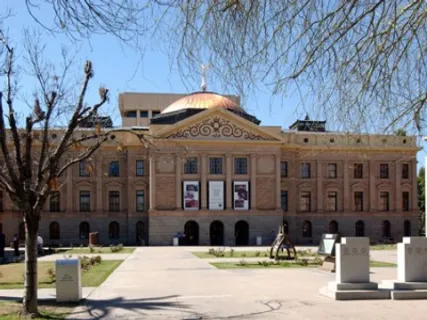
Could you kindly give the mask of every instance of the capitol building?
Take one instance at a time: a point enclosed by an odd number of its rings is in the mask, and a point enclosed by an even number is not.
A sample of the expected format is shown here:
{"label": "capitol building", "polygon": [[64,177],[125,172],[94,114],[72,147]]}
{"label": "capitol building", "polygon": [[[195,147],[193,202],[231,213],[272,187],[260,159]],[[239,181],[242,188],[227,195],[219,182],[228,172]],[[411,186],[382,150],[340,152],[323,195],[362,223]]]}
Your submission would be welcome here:
{"label": "capitol building", "polygon": [[[40,224],[40,233],[46,244],[69,246],[88,243],[89,232],[99,232],[99,242],[105,245],[116,243],[132,245],[171,245],[173,237],[178,233],[182,234],[181,245],[254,245],[260,236],[264,245],[269,245],[281,224],[295,244],[317,244],[323,233],[339,233],[343,236],[367,236],[374,242],[400,240],[404,236],[417,235],[418,227],[416,156],[418,149],[415,137],[406,136],[376,135],[328,131],[327,122],[305,119],[296,121],[287,129],[276,126],[266,126],[240,106],[240,98],[202,90],[189,94],[123,93],[119,95],[119,106],[123,127],[131,128],[147,137],[142,141],[129,132],[117,133],[89,159],[74,166],[61,179],[60,187],[51,197],[46,205]],[[9,242],[15,233],[24,238],[22,215],[13,210],[10,200],[4,191],[1,198],[0,226]]]}

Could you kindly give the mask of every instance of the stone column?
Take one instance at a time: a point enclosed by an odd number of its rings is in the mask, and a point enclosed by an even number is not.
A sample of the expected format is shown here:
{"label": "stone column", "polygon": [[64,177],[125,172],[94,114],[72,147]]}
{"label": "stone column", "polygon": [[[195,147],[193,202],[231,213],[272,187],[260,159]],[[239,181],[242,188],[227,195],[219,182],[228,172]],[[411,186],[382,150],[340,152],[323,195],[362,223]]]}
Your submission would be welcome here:
{"label": "stone column", "polygon": [[343,189],[344,191],[342,196],[343,202],[343,210],[346,212],[350,210],[351,202],[350,196],[349,193],[350,185],[349,180],[349,176],[348,163],[347,158],[344,162],[343,167]]}
{"label": "stone column", "polygon": [[183,199],[182,190],[181,169],[182,167],[181,158],[180,154],[177,153],[175,156],[176,174],[176,210],[181,210],[182,208],[182,197]]}
{"label": "stone column", "polygon": [[66,198],[67,200],[65,206],[66,211],[72,212],[74,207],[74,203],[76,202],[76,198],[74,198],[73,189],[73,170],[77,165],[78,167],[78,162],[77,164],[72,166],[67,169],[67,173],[66,192]]}
{"label": "stone column", "polygon": [[207,194],[208,196],[207,187],[207,171],[208,173],[207,166],[207,158],[206,154],[202,154],[201,157],[201,186],[200,190],[201,204],[201,209],[207,209]]}
{"label": "stone column", "polygon": [[256,154],[251,154],[251,158],[250,169],[251,169],[250,176],[250,189],[251,187],[250,195],[250,199],[251,209],[256,209],[256,184],[257,158]]}
{"label": "stone column", "polygon": [[322,162],[319,160],[317,160],[316,163],[316,172],[317,192],[317,212],[322,212],[324,211],[323,204],[323,185],[322,183],[323,179]]}
{"label": "stone column", "polygon": [[232,155],[230,154],[226,154],[226,203],[226,207],[227,209],[231,209],[233,208],[232,199],[232,191],[233,193],[232,186]]}
{"label": "stone column", "polygon": [[276,193],[275,191],[276,197],[276,210],[281,210],[281,174],[280,169],[281,155],[280,153],[275,155],[275,169],[276,185],[275,184]]}
{"label": "stone column", "polygon": [[[376,211],[376,204],[377,192],[375,184],[376,178],[376,170],[375,161],[371,160],[369,162],[369,210],[372,212]],[[367,207],[363,209],[366,211]]]}
{"label": "stone column", "polygon": [[155,181],[156,161],[156,157],[154,153],[151,153],[149,157],[149,200],[150,204],[149,206],[150,210],[154,210],[156,208],[155,197]]}
{"label": "stone column", "polygon": [[[401,164],[397,161],[395,161],[395,167],[394,165],[395,175],[395,182],[394,180],[395,190],[394,189],[395,196],[394,194],[395,201],[394,208],[396,212],[401,212],[402,210],[402,203],[401,184]],[[391,194],[389,199],[393,199]]]}
{"label": "stone column", "polygon": [[410,167],[410,175],[412,179],[412,189],[411,193],[412,199],[411,197],[410,207],[411,211],[417,211],[417,206],[418,208],[417,202],[418,204],[417,193],[417,187],[418,189],[417,182],[417,166],[416,159],[415,159],[411,162]]}
{"label": "stone column", "polygon": [[95,160],[97,164],[95,167],[96,169],[96,191],[95,195],[96,203],[96,211],[101,212],[103,211],[103,170],[104,172],[103,163],[103,159],[102,155],[95,156]]}

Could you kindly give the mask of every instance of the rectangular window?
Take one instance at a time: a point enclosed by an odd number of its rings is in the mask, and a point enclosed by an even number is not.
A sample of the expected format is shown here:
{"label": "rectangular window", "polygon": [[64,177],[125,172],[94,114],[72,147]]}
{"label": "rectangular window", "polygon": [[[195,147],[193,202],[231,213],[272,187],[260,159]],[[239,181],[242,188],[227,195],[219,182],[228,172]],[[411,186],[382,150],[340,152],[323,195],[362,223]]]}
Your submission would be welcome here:
{"label": "rectangular window", "polygon": [[234,159],[235,170],[235,174],[248,174],[248,162],[246,157],[239,157]]}
{"label": "rectangular window", "polygon": [[86,161],[83,160],[79,162],[79,176],[82,177],[89,177],[90,174],[89,173],[87,166]]}
{"label": "rectangular window", "polygon": [[54,191],[51,195],[49,201],[49,211],[52,212],[60,212],[60,192],[58,191]]}
{"label": "rectangular window", "polygon": [[118,191],[109,191],[109,212],[119,212],[120,210],[120,192]]}
{"label": "rectangular window", "polygon": [[331,179],[337,178],[337,164],[328,164],[328,178],[333,178]]}
{"label": "rectangular window", "polygon": [[310,212],[311,210],[311,193],[309,192],[301,192],[300,203],[300,211],[303,212]]}
{"label": "rectangular window", "polygon": [[311,168],[310,163],[302,163],[301,166],[301,178],[305,179],[309,179],[311,176]]}
{"label": "rectangular window", "polygon": [[145,172],[144,164],[144,160],[136,160],[136,176],[144,176]]}
{"label": "rectangular window", "polygon": [[120,170],[119,161],[111,161],[110,163],[109,172],[109,176],[112,177],[119,177],[120,173]]}
{"label": "rectangular window", "polygon": [[137,212],[141,212],[145,211],[144,196],[144,191],[142,190],[137,190],[136,193],[136,210]]}
{"label": "rectangular window", "polygon": [[4,212],[4,196],[3,191],[0,190],[0,212]]}
{"label": "rectangular window", "polygon": [[90,191],[80,191],[79,198],[79,202],[80,212],[90,212]]}
{"label": "rectangular window", "polygon": [[385,211],[389,211],[389,192],[380,192],[380,210]]}
{"label": "rectangular window", "polygon": [[210,174],[222,174],[223,172],[223,159],[220,157],[214,157],[209,159],[209,170]]}
{"label": "rectangular window", "polygon": [[338,210],[337,205],[338,200],[337,197],[337,192],[331,191],[332,192],[328,192],[327,197],[327,210],[330,211],[336,211]]}
{"label": "rectangular window", "polygon": [[132,118],[136,118],[137,116],[137,112],[135,111],[128,111],[125,113],[125,117]]}
{"label": "rectangular window", "polygon": [[283,191],[282,189],[281,194],[281,207],[283,211],[287,212],[288,210],[288,191]]}
{"label": "rectangular window", "polygon": [[388,179],[389,177],[389,165],[387,164],[380,164],[380,178],[383,179]]}
{"label": "rectangular window", "polygon": [[405,211],[410,211],[409,193],[410,192],[403,192],[402,195],[402,210]]}
{"label": "rectangular window", "polygon": [[409,179],[409,164],[405,163],[406,164],[402,164],[402,179]]}
{"label": "rectangular window", "polygon": [[184,173],[187,174],[197,174],[198,172],[198,158],[196,157],[190,157],[192,158],[187,158],[184,164]]}
{"label": "rectangular window", "polygon": [[148,111],[140,111],[140,118],[148,118],[149,114],[148,115]]}
{"label": "rectangular window", "polygon": [[280,165],[281,177],[288,177],[288,162],[286,161],[281,161]]}
{"label": "rectangular window", "polygon": [[364,207],[363,202],[363,192],[355,192],[354,195],[355,207],[355,211],[363,211]]}
{"label": "rectangular window", "polygon": [[363,164],[359,163],[355,163],[357,164],[354,164],[354,178],[357,179],[362,179],[363,177]]}

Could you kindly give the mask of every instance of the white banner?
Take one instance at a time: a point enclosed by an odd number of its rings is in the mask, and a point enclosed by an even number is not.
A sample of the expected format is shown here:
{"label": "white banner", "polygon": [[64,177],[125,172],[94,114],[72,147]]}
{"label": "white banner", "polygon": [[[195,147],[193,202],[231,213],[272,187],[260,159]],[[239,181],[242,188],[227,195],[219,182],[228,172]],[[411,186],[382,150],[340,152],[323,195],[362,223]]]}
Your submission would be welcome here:
{"label": "white banner", "polygon": [[212,210],[223,210],[224,208],[224,181],[209,181],[209,209]]}
{"label": "white banner", "polygon": [[183,204],[184,210],[199,210],[199,181],[184,181],[183,186]]}
{"label": "white banner", "polygon": [[233,185],[234,199],[234,204],[233,208],[236,210],[248,210],[249,208],[249,194],[248,181],[234,181]]}

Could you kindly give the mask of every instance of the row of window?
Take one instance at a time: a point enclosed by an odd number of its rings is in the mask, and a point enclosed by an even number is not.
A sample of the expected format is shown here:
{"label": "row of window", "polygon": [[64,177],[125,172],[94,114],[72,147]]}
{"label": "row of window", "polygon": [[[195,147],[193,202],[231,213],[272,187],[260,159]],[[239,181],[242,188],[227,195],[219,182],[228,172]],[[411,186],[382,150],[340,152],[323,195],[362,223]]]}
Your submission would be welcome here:
{"label": "row of window", "polygon": [[[135,110],[131,110],[133,111],[128,111],[125,113],[125,117],[130,118],[137,118],[137,111]],[[138,111],[140,112],[140,118],[147,118],[149,117],[149,113],[147,110]],[[156,116],[162,112],[158,110],[152,110],[152,117]]]}
{"label": "row of window", "polygon": [[[223,174],[224,172],[223,157],[210,157],[209,160],[209,174]],[[234,174],[248,174],[248,159],[245,157],[235,157],[234,160]],[[184,164],[184,174],[197,174],[199,171],[198,158],[194,157],[191,158],[187,158]]]}
{"label": "row of window", "polygon": [[[299,212],[309,212],[312,210],[311,201],[311,192],[307,191],[302,191],[304,192],[300,192]],[[327,191],[327,198],[326,211],[338,211],[338,192],[334,191]],[[384,211],[390,211],[390,193],[382,190],[379,194],[379,210]],[[354,211],[364,211],[364,202],[363,200],[364,196],[363,192],[358,191],[354,193]],[[402,211],[410,211],[410,192],[402,192]],[[283,211],[288,211],[288,191],[281,191],[281,207]]]}
{"label": "row of window", "polygon": [[[353,167],[353,179],[363,179],[363,172],[364,168],[362,163],[356,163]],[[311,178],[311,163],[301,163],[301,178],[306,179]],[[327,166],[327,177],[333,179],[337,178],[337,163],[329,163]],[[380,179],[389,179],[389,164],[380,164]],[[406,163],[402,164],[401,179],[409,179],[410,175],[409,164]],[[282,160],[281,165],[281,177],[288,177],[288,162]]]}
{"label": "row of window", "polygon": [[[111,177],[119,177],[120,175],[120,166],[119,161],[111,161],[109,165],[108,175]],[[90,166],[84,160],[79,162],[79,176],[82,177],[89,177],[92,171]],[[136,173],[135,171],[136,176],[143,176],[145,175],[145,171],[144,160],[136,160]]]}
{"label": "row of window", "polygon": [[[120,191],[113,190],[108,192],[108,208],[109,212],[121,212],[120,203]],[[81,190],[79,193],[79,212],[91,212],[91,195],[90,191],[86,190]],[[60,193],[61,192],[57,191],[52,193],[49,200],[49,212],[61,212],[60,201]],[[145,197],[144,190],[137,190],[135,195],[136,199],[136,211],[141,212],[145,211]]]}
{"label": "row of window", "polygon": [[[307,220],[302,223],[302,236],[306,238],[312,238],[312,223]],[[364,221],[360,220],[355,223],[355,237],[365,237],[365,226]],[[391,238],[391,223],[387,220],[382,221],[382,237],[387,238]],[[328,232],[335,234],[339,233],[339,226],[337,221],[333,220],[329,222]],[[404,237],[408,237],[411,236],[411,222],[408,220],[404,220]],[[287,222],[284,222],[284,229],[285,233],[288,233],[288,226]]]}

